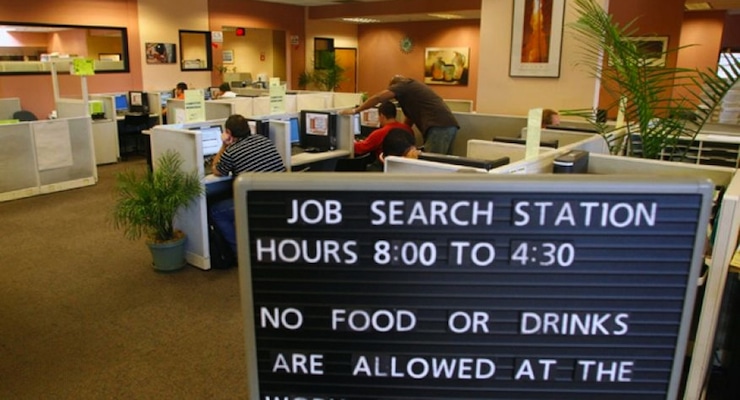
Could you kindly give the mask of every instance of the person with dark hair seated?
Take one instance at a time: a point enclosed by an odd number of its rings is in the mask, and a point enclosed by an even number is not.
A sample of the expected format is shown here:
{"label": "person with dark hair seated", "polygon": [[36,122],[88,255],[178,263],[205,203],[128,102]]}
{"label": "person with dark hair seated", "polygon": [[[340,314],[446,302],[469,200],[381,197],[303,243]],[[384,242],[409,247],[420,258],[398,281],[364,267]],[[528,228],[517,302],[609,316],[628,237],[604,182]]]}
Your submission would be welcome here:
{"label": "person with dark hair seated", "polygon": [[396,120],[397,112],[396,104],[387,101],[381,103],[378,107],[378,120],[381,127],[373,131],[363,140],[356,141],[354,144],[354,153],[357,155],[373,152],[378,158],[382,151],[382,144],[385,137],[392,129],[402,129],[406,131],[413,137],[413,131],[409,126]]}
{"label": "person with dark hair seated", "polygon": [[233,98],[237,97],[237,94],[231,90],[230,84],[227,82],[223,82],[219,87],[215,99],[226,98]]}
{"label": "person with dark hair seated", "polygon": [[543,109],[541,128],[545,128],[548,126],[556,126],[560,124],[560,116],[558,112],[552,109]]}
{"label": "person with dark hair seated", "polygon": [[389,156],[396,156],[417,159],[421,151],[416,147],[414,137],[404,130],[396,128],[389,131],[383,140],[381,160],[383,160]]}
{"label": "person with dark hair seated", "polygon": [[[230,116],[225,123],[225,129],[222,135],[222,147],[215,156],[212,163],[212,173],[217,176],[235,176],[243,172],[285,172],[286,168],[274,144],[268,139],[261,135],[251,135],[247,120],[242,115],[236,114]],[[236,255],[237,250],[236,245],[234,202],[232,197],[218,202],[212,206],[210,212],[213,223],[217,227]]]}
{"label": "person with dark hair seated", "polygon": [[176,99],[184,99],[185,97],[184,91],[188,90],[188,85],[184,82],[179,82],[176,86],[174,94]]}

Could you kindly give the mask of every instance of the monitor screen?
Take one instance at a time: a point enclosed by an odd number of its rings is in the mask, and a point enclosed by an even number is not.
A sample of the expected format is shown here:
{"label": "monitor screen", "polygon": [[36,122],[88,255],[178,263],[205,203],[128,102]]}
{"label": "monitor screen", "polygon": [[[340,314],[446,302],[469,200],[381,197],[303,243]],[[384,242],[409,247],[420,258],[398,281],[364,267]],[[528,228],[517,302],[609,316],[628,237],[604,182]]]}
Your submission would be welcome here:
{"label": "monitor screen", "polygon": [[306,125],[306,134],[311,135],[327,136],[329,131],[329,115],[325,113],[307,112],[305,115],[304,121]]}
{"label": "monitor screen", "polygon": [[[496,142],[509,143],[522,145],[526,145],[526,138],[500,137],[493,137],[492,141]],[[541,140],[539,146],[539,147],[543,147],[558,148],[559,143],[558,140]]]}
{"label": "monitor screen", "polygon": [[290,139],[292,144],[299,144],[300,142],[300,127],[298,118],[290,118],[289,123],[290,121],[290,132],[291,134]]}
{"label": "monitor screen", "polygon": [[164,91],[160,93],[161,103],[162,108],[165,108],[167,105],[167,100],[173,98],[173,92],[171,91]]}
{"label": "monitor screen", "polygon": [[301,146],[305,148],[316,148],[320,151],[334,150],[336,147],[336,112],[330,111],[306,110],[302,110],[300,122],[301,127],[300,138]]}
{"label": "monitor screen", "polygon": [[120,95],[116,95],[114,99],[115,103],[115,109],[117,113],[125,112],[128,111],[128,98],[127,94],[118,94]]}
{"label": "monitor screen", "polygon": [[362,134],[361,123],[361,116],[358,114],[354,114],[350,116],[352,124],[351,123],[352,129],[352,131],[355,136],[359,136]]}
{"label": "monitor screen", "polygon": [[148,98],[147,93],[140,91],[129,91],[128,96],[129,107],[129,111],[134,112],[149,112]]}
{"label": "monitor screen", "polygon": [[487,160],[470,158],[451,155],[431,153],[427,153],[421,152],[418,157],[420,160],[424,160],[463,166],[480,169],[489,170],[509,163],[510,161],[509,157],[502,157],[492,160]]}
{"label": "monitor screen", "polygon": [[365,110],[360,113],[361,119],[361,125],[363,126],[372,127],[376,128],[380,126],[379,120],[378,115],[379,117],[378,109],[374,107],[369,109]]}
{"label": "monitor screen", "polygon": [[220,125],[213,125],[211,126],[193,127],[189,130],[200,131],[204,158],[218,153],[222,144],[221,136],[222,128]]}

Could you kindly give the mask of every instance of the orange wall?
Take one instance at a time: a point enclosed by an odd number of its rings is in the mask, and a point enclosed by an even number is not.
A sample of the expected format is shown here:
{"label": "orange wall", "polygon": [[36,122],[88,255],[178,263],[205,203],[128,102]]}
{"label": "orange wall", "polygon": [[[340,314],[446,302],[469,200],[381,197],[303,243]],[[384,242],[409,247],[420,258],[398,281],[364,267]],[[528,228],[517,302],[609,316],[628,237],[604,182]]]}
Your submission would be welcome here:
{"label": "orange wall", "polygon": [[[386,88],[393,75],[400,74],[422,81],[424,80],[425,49],[429,47],[470,47],[469,80],[467,86],[430,85],[441,97],[451,99],[466,99],[475,101],[477,93],[478,62],[480,47],[479,43],[480,31],[478,20],[461,20],[459,21],[429,22],[411,22],[391,24],[370,24],[360,25],[358,32],[358,90],[372,94]],[[407,35],[414,41],[413,50],[407,54],[400,51],[400,40]]]}
{"label": "orange wall", "polygon": [[[136,0],[77,0],[71,1],[49,0],[35,0],[31,8],[28,3],[17,1],[0,1],[0,15],[4,21],[76,25],[124,27],[128,28],[130,66],[130,73],[108,73],[92,76],[87,79],[88,91],[92,93],[117,92],[141,87],[141,51],[138,45],[138,17]],[[31,111],[41,118],[45,118],[54,107],[52,84],[50,74],[40,75],[0,75],[0,97],[20,97],[22,107]],[[81,91],[79,77],[59,76],[60,95],[79,95]]]}
{"label": "orange wall", "polygon": [[[668,36],[668,49],[677,48],[680,44],[681,30],[684,17],[684,0],[667,0],[655,1],[633,0],[610,1],[609,11],[614,21],[623,26],[637,18],[634,36]],[[604,108],[615,100],[607,92],[601,89],[599,100],[600,107]],[[677,53],[669,53],[666,62],[667,67],[676,67]],[[615,118],[617,112],[615,108],[609,113],[609,118]]]}

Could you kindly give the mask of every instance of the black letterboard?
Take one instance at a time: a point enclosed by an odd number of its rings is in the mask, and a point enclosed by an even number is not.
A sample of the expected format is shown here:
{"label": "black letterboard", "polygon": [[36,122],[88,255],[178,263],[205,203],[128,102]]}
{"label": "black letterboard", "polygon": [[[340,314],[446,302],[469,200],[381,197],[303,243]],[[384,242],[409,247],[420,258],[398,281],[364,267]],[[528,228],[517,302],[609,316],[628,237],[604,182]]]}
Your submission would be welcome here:
{"label": "black letterboard", "polygon": [[603,185],[567,184],[537,191],[537,181],[525,186],[479,185],[483,189],[461,190],[430,189],[410,181],[407,187],[363,189],[362,184],[348,183],[347,190],[255,189],[246,192],[246,239],[240,237],[240,245],[248,244],[248,263],[241,262],[248,331],[248,357],[255,361],[259,399],[620,399],[663,399],[676,394],[698,271],[695,249],[706,229],[706,206],[711,184],[613,184],[605,191]]}

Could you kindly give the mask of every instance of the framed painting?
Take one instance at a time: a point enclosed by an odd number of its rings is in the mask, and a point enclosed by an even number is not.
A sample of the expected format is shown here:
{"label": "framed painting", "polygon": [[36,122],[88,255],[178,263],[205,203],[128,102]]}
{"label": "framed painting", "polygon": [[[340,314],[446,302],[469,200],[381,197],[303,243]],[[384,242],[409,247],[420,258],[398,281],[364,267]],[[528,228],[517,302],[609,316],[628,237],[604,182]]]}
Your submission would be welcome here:
{"label": "framed painting", "polygon": [[650,36],[646,37],[631,37],[630,40],[635,41],[638,49],[644,56],[648,66],[659,67],[664,67],[666,64],[668,37],[656,36]]}
{"label": "framed painting", "polygon": [[147,64],[172,64],[176,63],[176,55],[175,50],[177,46],[173,43],[146,43],[145,46]]}
{"label": "framed painting", "polygon": [[447,48],[426,48],[425,57],[424,82],[428,84],[453,85],[467,86],[468,82],[469,62],[469,57],[470,49],[466,47],[451,47]]}
{"label": "framed painting", "polygon": [[562,43],[565,0],[514,0],[510,64],[510,77],[559,77]]}

